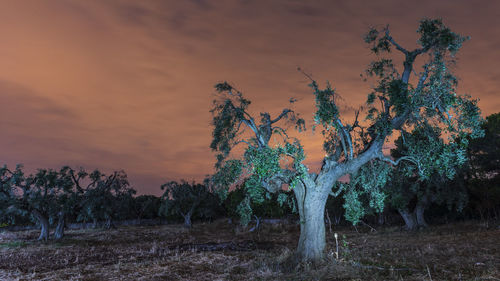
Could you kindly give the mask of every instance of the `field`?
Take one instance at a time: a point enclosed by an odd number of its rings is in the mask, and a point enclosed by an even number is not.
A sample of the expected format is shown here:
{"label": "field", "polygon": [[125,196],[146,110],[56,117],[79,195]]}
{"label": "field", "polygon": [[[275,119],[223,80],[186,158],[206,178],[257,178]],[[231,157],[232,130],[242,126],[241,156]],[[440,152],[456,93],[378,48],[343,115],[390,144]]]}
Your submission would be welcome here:
{"label": "field", "polygon": [[240,230],[223,219],[213,223],[195,224],[191,230],[178,225],[171,225],[140,227],[121,227],[111,230],[92,229],[67,231],[67,236],[61,241],[37,242],[38,231],[0,232],[0,280],[500,280],[500,227],[472,222],[434,227],[416,232],[406,232],[397,227],[379,228],[375,231],[368,228],[352,227],[337,228],[339,249],[337,259],[335,235],[327,229],[328,248],[326,261],[320,264],[294,263],[292,254],[299,236],[298,226],[294,224],[262,225],[259,231],[250,233]]}

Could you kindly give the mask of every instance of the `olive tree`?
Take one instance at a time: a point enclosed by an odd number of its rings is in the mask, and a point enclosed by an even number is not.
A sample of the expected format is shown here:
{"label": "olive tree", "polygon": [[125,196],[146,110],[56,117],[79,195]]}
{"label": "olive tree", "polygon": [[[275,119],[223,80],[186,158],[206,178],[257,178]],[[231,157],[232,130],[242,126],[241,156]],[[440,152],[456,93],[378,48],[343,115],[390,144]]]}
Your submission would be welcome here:
{"label": "olive tree", "polygon": [[163,184],[160,188],[165,191],[161,198],[162,202],[159,211],[162,216],[177,215],[182,216],[184,220],[184,226],[188,228],[192,227],[192,218],[195,213],[202,215],[206,212],[209,212],[214,206],[207,205],[206,202],[213,203],[212,197],[215,195],[209,191],[207,184],[197,184],[194,182],[190,183],[183,180],[180,183],[173,181]]}
{"label": "olive tree", "polygon": [[[83,221],[92,220],[95,228],[97,226],[97,222],[100,220],[105,222],[105,228],[109,228],[113,227],[112,219],[115,219],[121,210],[121,204],[125,199],[133,196],[136,192],[129,184],[126,173],[123,171],[116,171],[108,175],[103,173],[98,170],[96,170],[89,174],[87,181],[90,182],[84,190],[84,193],[81,202],[81,211],[78,217],[78,221]],[[82,178],[88,176],[84,173],[81,173]]]}
{"label": "olive tree", "polygon": [[[388,26],[381,29],[371,28],[364,39],[377,58],[367,67],[367,78],[375,79],[375,85],[367,97],[366,110],[358,111],[354,120],[347,121],[339,109],[337,92],[328,84],[324,89],[309,75],[303,72],[310,80],[316,104],[314,119],[316,126],[322,127],[326,155],[318,173],[312,173],[304,163],[305,155],[299,140],[289,137],[285,129],[276,125],[285,119],[292,120],[301,130],[304,122],[288,109],[284,109],[274,120],[269,113],[261,113],[260,122],[255,119],[249,110],[250,101],[243,97],[242,93],[226,82],[215,85],[219,98],[214,101],[213,114],[213,137],[211,148],[217,152],[216,173],[212,179],[219,188],[228,188],[243,177],[247,178],[245,187],[251,199],[258,199],[263,196],[261,190],[273,193],[282,189],[284,184],[288,185],[295,195],[300,218],[300,236],[296,252],[299,259],[314,261],[322,259],[326,245],[324,215],[326,201],[329,195],[337,196],[342,190],[350,220],[356,222],[363,213],[363,205],[360,201],[360,190],[369,196],[371,205],[383,207],[383,189],[390,176],[391,165],[397,165],[403,161],[413,162],[419,169],[426,169],[425,153],[416,148],[408,155],[395,159],[383,154],[384,144],[394,132],[411,132],[426,124],[432,124],[443,131],[442,136],[455,154],[464,154],[467,144],[467,136],[474,138],[482,135],[480,127],[482,121],[476,101],[465,95],[456,94],[458,80],[452,73],[455,56],[467,38],[452,31],[438,19],[423,19],[417,30],[419,47],[413,50],[405,48],[394,39]],[[238,144],[244,144],[243,156],[239,157],[230,151]],[[391,55],[402,55],[403,62],[399,69]],[[449,153],[441,155],[443,167],[450,164]],[[350,184],[339,184],[339,179],[345,175],[350,175]],[[360,112],[367,115],[365,120],[358,120]],[[272,142],[270,136],[277,136]]]}
{"label": "olive tree", "polygon": [[6,204],[1,208],[13,214],[17,214],[23,216],[31,216],[41,225],[41,233],[38,240],[48,240],[50,225],[50,221],[59,219],[58,226],[58,230],[55,235],[57,239],[62,237],[61,219],[65,219],[59,215],[61,211],[60,199],[72,186],[72,180],[66,176],[63,170],[61,172],[50,169],[39,169],[35,174],[25,175],[21,165],[18,165],[15,170],[11,171],[5,166],[0,169],[2,199]]}

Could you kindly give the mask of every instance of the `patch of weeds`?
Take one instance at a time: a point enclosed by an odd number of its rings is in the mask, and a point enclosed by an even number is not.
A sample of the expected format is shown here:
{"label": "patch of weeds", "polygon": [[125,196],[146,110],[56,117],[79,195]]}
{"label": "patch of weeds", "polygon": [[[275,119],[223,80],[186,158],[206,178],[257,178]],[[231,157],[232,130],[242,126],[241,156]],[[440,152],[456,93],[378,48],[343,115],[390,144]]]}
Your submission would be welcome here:
{"label": "patch of weeds", "polygon": [[347,241],[345,233],[344,235],[343,233],[341,241],[342,249],[341,254],[343,258],[343,259],[347,260],[351,260],[352,258],[352,254],[350,249],[349,246],[350,243]]}

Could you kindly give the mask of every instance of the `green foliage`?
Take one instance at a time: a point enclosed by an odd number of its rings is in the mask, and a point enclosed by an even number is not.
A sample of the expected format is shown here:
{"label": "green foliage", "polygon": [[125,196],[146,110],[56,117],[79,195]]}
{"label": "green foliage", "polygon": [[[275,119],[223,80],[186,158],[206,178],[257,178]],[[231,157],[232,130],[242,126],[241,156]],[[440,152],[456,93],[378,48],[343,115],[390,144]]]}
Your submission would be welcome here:
{"label": "green foliage", "polygon": [[[271,197],[270,192],[278,192],[283,184],[289,184],[292,189],[296,182],[307,173],[307,169],[301,162],[306,158],[303,149],[299,141],[288,136],[286,129],[274,125],[279,121],[285,119],[301,132],[305,129],[305,121],[291,110],[285,108],[279,116],[273,119],[270,114],[266,112],[260,113],[260,124],[256,123],[254,118],[246,111],[249,104],[242,94],[226,83],[216,84],[216,89],[222,97],[214,102],[214,107],[211,112],[214,116],[214,130],[211,148],[221,153],[217,154],[216,173],[210,178],[217,192],[223,201],[228,194],[229,188],[239,182],[244,181],[241,189],[245,191],[245,195],[236,207],[241,216],[243,223],[247,222],[252,216],[254,204],[261,204]],[[242,159],[226,159],[233,147],[241,142],[247,145],[244,151]],[[242,127],[250,130],[252,134],[248,137]],[[273,136],[280,136],[273,139],[274,145],[269,144]],[[296,102],[292,98],[291,103]]]}
{"label": "green foliage", "polygon": [[402,163],[393,169],[392,178],[387,187],[387,193],[390,199],[389,201],[394,208],[408,210],[414,202],[420,202],[421,206],[428,207],[431,203],[440,204],[445,204],[449,210],[462,210],[467,202],[467,194],[463,181],[464,176],[461,172],[466,162],[465,149],[456,142],[446,143],[442,140],[439,128],[427,124],[423,124],[411,133],[405,133],[396,140],[396,148],[391,151],[392,157],[411,157],[411,161]]}
{"label": "green foliage", "polygon": [[242,185],[229,192],[227,199],[224,202],[225,211],[227,215],[233,218],[239,218],[242,225],[247,225],[252,220],[252,216],[254,215],[261,218],[280,218],[295,210],[295,202],[293,197],[290,193],[282,192],[271,194],[267,193],[263,196],[263,200],[259,203],[251,200],[251,199],[247,194],[246,188]]}
{"label": "green foliage", "polygon": [[386,195],[384,189],[391,176],[391,166],[384,162],[375,160],[366,164],[359,169],[357,173],[351,174],[349,183],[343,184],[344,196],[345,219],[356,225],[364,215],[372,211],[379,212],[383,211],[385,204]]}
{"label": "green foliage", "polygon": [[234,145],[234,141],[237,136],[240,124],[245,119],[245,111],[250,103],[250,101],[243,98],[239,92],[233,93],[233,87],[226,82],[216,84],[215,88],[219,93],[226,91],[232,94],[230,97],[222,101],[216,100],[213,101],[214,106],[211,111],[214,117],[212,123],[214,127],[213,134],[213,139],[210,147],[222,153],[218,157],[218,159],[216,166],[219,167],[223,159],[229,155],[231,149]]}
{"label": "green foliage", "polygon": [[451,54],[455,54],[462,47],[462,43],[468,39],[468,37],[464,37],[458,34],[453,32],[447,27],[443,23],[441,19],[425,19],[420,22],[420,25],[417,31],[420,35],[418,42],[424,49],[434,49],[439,51],[443,51],[448,50]]}
{"label": "green foliage", "polygon": [[370,49],[373,53],[378,54],[385,52],[389,52],[391,51],[390,44],[386,35],[380,36],[380,32],[376,29],[374,28],[370,28],[370,30],[365,34],[364,39],[365,43],[370,44]]}
{"label": "green foliage", "polygon": [[227,189],[239,179],[243,172],[244,164],[241,160],[233,159],[225,161],[223,166],[219,168],[215,174],[213,175],[212,180],[216,188],[215,192],[220,196],[221,200],[225,200],[227,193]]}
{"label": "green foliage", "polygon": [[335,90],[332,89],[329,82],[324,90],[319,89],[318,84],[314,81],[309,85],[313,90],[315,96],[316,106],[316,111],[314,119],[317,124],[321,124],[325,126],[336,126],[336,121],[338,117],[339,112],[335,102]]}

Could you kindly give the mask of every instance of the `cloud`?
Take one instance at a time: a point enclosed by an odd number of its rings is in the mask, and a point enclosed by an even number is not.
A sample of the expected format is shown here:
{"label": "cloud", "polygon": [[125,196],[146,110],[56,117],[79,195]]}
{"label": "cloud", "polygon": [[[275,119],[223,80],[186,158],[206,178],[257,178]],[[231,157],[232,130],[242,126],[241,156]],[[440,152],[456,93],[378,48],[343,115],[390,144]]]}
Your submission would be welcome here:
{"label": "cloud", "polygon": [[[492,28],[500,25],[499,4],[493,1],[478,4],[471,1],[454,0],[409,2],[405,3],[390,0],[366,2],[317,0],[308,2],[291,0],[265,1],[215,1],[113,0],[107,1],[14,1],[0,11],[3,23],[0,27],[2,62],[0,69],[0,129],[0,161],[11,163],[23,162],[35,167],[68,164],[109,170],[126,169],[132,181],[138,180],[142,189],[156,186],[164,179],[200,179],[213,168],[213,155],[209,148],[211,132],[209,111],[216,81],[231,81],[252,101],[251,110],[256,116],[261,110],[277,115],[288,103],[290,96],[300,99],[293,107],[310,121],[314,110],[314,103],[307,79],[295,69],[298,65],[309,73],[323,86],[328,79],[344,100],[341,112],[348,121],[353,117],[353,110],[364,103],[371,84],[362,81],[358,76],[373,58],[362,42],[362,35],[370,25],[383,26],[390,24],[396,38],[411,48],[415,46],[417,21],[425,16],[440,16],[454,28],[473,38],[464,45],[457,72],[462,79],[460,91],[481,98],[480,104],[486,116],[498,110],[496,89],[500,88],[500,71],[495,62],[500,58],[495,46],[499,45],[500,29]],[[304,137],[309,162],[319,166],[323,153],[320,133],[311,136],[309,130]]]}

